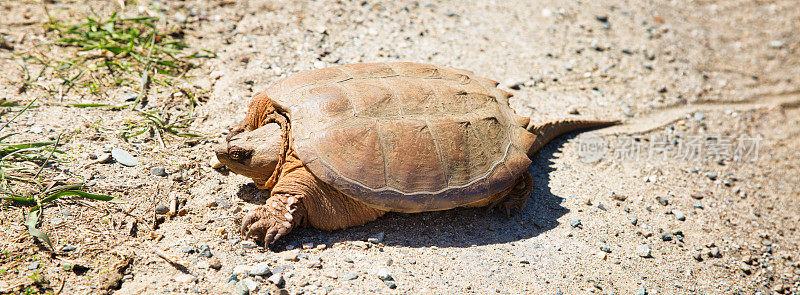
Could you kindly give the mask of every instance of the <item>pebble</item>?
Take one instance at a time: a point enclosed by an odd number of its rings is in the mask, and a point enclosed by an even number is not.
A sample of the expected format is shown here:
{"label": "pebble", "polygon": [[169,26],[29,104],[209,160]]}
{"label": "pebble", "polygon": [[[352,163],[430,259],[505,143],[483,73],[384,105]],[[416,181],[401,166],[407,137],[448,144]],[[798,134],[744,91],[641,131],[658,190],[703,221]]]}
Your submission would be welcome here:
{"label": "pebble", "polygon": [[209,266],[213,269],[217,270],[221,269],[222,265],[221,261],[219,259],[215,258],[213,259],[211,259],[210,263],[209,261]]}
{"label": "pebble", "polygon": [[576,228],[580,226],[582,226],[581,220],[579,219],[571,219],[569,222],[570,226],[574,228]]}
{"label": "pebble", "polygon": [[38,269],[39,267],[39,263],[37,262],[32,262],[27,265],[27,269],[32,270]]}
{"label": "pebble", "polygon": [[371,243],[381,243],[383,240],[385,236],[384,232],[381,232],[377,234],[368,238],[367,241]]}
{"label": "pebble", "polygon": [[703,260],[702,253],[703,252],[698,251],[693,254],[693,258],[697,261],[698,261],[698,262]]}
{"label": "pebble", "polygon": [[139,163],[138,159],[128,152],[124,150],[115,147],[112,149],[111,154],[115,161],[125,166],[132,167],[137,166]]}
{"label": "pebble", "polygon": [[389,273],[388,269],[384,268],[381,268],[376,271],[376,274],[380,280],[385,281],[393,281],[394,279],[390,273]]}
{"label": "pebble", "polygon": [[609,17],[607,16],[609,15],[596,15],[595,18],[598,21],[604,23],[608,22]]}
{"label": "pebble", "polygon": [[652,251],[650,245],[646,244],[644,245],[640,245],[637,250],[637,254],[641,257],[646,258],[652,258]]}
{"label": "pebble", "polygon": [[671,241],[673,238],[671,234],[667,233],[663,233],[661,236],[661,239],[664,241]]}
{"label": "pebble", "polygon": [[774,40],[769,42],[769,47],[775,49],[779,49],[785,45],[785,41],[779,40]]}
{"label": "pebble", "polygon": [[155,166],[150,169],[150,174],[154,176],[158,176],[162,177],[167,176],[167,174],[165,168],[160,166]]}
{"label": "pebble", "polygon": [[246,287],[250,292],[256,292],[259,290],[259,286],[257,282],[256,282],[251,278],[247,278],[243,280],[240,283],[244,284]]}
{"label": "pebble", "polygon": [[281,254],[281,259],[287,261],[297,261],[298,259],[299,249],[295,249],[297,250],[286,251]]}
{"label": "pebble", "polygon": [[256,248],[257,246],[257,244],[255,242],[251,241],[247,240],[249,241],[242,241],[241,244],[242,248],[247,249]]}
{"label": "pebble", "polygon": [[397,287],[396,283],[392,281],[384,281],[384,284],[388,286],[391,289],[396,289]]}
{"label": "pebble", "polygon": [[354,280],[358,278],[360,276],[356,273],[351,272],[341,277],[344,280]]}
{"label": "pebble", "polygon": [[632,215],[630,215],[629,218],[630,223],[635,226],[638,222],[638,218],[636,216]]}
{"label": "pebble", "polygon": [[158,214],[166,214],[169,212],[169,208],[165,205],[161,204],[155,208],[155,212]]}
{"label": "pebble", "polygon": [[646,288],[644,286],[640,286],[639,289],[638,289],[636,294],[639,295],[646,295],[648,294]]}
{"label": "pebble", "polygon": [[700,203],[696,203],[692,205],[694,206],[693,207],[697,209],[704,209],[703,205]]}
{"label": "pebble", "polygon": [[601,245],[600,248],[600,250],[607,253],[611,253],[611,249],[610,246],[606,245]]}
{"label": "pebble", "polygon": [[199,261],[198,263],[197,261],[196,267],[199,269],[206,269],[210,267],[210,263],[207,261]]}
{"label": "pebble", "polygon": [[247,265],[236,265],[233,269],[232,273],[235,275],[244,274],[249,274],[251,269],[251,267]]}
{"label": "pebble", "polygon": [[276,273],[271,276],[268,279],[269,282],[280,288],[281,286],[282,288],[285,283],[285,281],[281,273]]}
{"label": "pebble", "polygon": [[676,219],[680,221],[685,221],[686,219],[686,217],[682,211],[675,209],[673,209],[672,212]]}
{"label": "pebble", "polygon": [[76,248],[77,247],[69,244],[65,244],[61,249],[61,251],[66,252],[74,251]]}
{"label": "pebble", "polygon": [[202,245],[198,248],[200,248],[200,251],[198,255],[201,257],[204,257],[209,258],[213,256],[213,254],[212,254],[209,246],[207,245]]}
{"label": "pebble", "polygon": [[209,76],[212,80],[216,80],[220,78],[225,75],[225,72],[223,71],[219,71],[220,70],[216,71],[212,71]]}
{"label": "pebble", "polygon": [[524,83],[525,81],[521,79],[511,78],[508,79],[503,82],[503,86],[507,88],[515,90],[519,90]]}
{"label": "pebble", "polygon": [[219,169],[225,166],[225,165],[220,162],[217,158],[216,155],[209,160],[209,165],[214,169]]}
{"label": "pebble", "polygon": [[711,180],[716,180],[718,176],[717,175],[716,173],[711,172],[707,172],[705,176]]}
{"label": "pebble", "polygon": [[234,289],[234,294],[239,295],[248,295],[251,293],[250,292],[247,286],[244,282],[240,281],[236,283]]}
{"label": "pebble", "polygon": [[261,262],[251,267],[249,271],[249,274],[255,276],[271,276],[272,272],[268,263],[266,262]]}
{"label": "pebble", "polygon": [[710,249],[709,256],[713,258],[718,258],[722,257],[722,256],[718,247],[714,247]]}
{"label": "pebble", "polygon": [[666,198],[661,196],[657,196],[656,198],[657,202],[663,206],[667,206],[669,203],[669,202]]}
{"label": "pebble", "polygon": [[174,280],[181,283],[191,283],[196,281],[197,279],[196,277],[190,274],[182,274],[175,277]]}
{"label": "pebble", "polygon": [[108,163],[112,162],[112,155],[108,153],[103,153],[105,154],[100,155],[98,159],[95,161],[98,163]]}

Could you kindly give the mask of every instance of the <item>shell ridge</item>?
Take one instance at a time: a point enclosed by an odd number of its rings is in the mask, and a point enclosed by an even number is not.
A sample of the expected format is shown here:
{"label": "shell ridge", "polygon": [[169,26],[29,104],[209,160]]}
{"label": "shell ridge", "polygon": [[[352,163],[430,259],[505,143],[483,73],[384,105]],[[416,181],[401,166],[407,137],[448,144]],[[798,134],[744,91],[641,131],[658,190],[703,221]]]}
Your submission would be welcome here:
{"label": "shell ridge", "polygon": [[440,167],[445,178],[446,183],[446,187],[450,187],[450,180],[447,172],[445,168],[444,160],[441,149],[439,143],[438,137],[436,133],[432,127],[427,117],[424,121],[425,121],[425,125],[431,134],[437,154],[440,163]]}
{"label": "shell ridge", "polygon": [[[375,131],[378,137],[379,144],[381,149],[381,152],[383,168],[384,187],[387,187],[388,178],[387,171],[387,167],[388,163],[386,157],[386,149],[384,141],[384,137],[380,130],[380,125],[377,118],[370,118],[375,126]],[[344,178],[365,188],[372,190],[372,189],[367,187],[361,183],[351,179],[344,177]]]}
{"label": "shell ridge", "polygon": [[405,115],[399,101],[400,97],[397,93],[398,93],[392,85],[392,83],[388,83],[385,78],[380,79],[380,80],[385,87],[391,92],[394,104],[398,111],[401,117]]}

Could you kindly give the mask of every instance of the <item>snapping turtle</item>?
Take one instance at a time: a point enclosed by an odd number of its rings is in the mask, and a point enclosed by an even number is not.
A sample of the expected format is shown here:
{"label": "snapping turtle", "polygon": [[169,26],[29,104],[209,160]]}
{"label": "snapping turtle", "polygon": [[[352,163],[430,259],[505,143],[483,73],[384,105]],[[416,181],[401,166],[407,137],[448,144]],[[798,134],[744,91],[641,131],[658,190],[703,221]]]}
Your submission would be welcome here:
{"label": "snapping turtle", "polygon": [[398,62],[394,63],[363,63],[319,69],[297,74],[278,81],[252,99],[245,120],[231,130],[227,140],[216,148],[217,158],[234,172],[252,178],[259,188],[272,190],[269,199],[243,219],[241,229],[243,234],[269,245],[298,226],[310,226],[327,231],[365,224],[389,211],[408,213],[466,207],[494,206],[508,213],[515,208],[522,209],[532,189],[531,175],[525,170],[531,162],[530,157],[545,144],[558,135],[579,129],[605,127],[617,121],[562,120],[539,125],[531,124],[528,118],[517,116],[507,103],[511,94],[496,87],[498,83],[475,75],[470,71],[417,63]]}

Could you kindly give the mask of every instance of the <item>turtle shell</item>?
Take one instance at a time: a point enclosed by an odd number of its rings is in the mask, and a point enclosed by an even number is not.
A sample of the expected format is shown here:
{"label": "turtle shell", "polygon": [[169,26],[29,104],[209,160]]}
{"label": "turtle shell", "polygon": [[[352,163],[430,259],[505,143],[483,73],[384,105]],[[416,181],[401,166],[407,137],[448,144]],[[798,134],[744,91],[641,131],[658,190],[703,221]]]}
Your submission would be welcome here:
{"label": "turtle shell", "polygon": [[294,148],[298,156],[314,175],[349,196],[377,208],[398,212],[417,212],[449,209],[485,199],[512,186],[531,162],[526,154],[534,139],[533,135],[524,129],[528,119],[518,117],[508,105],[510,93],[496,88],[498,82],[475,76],[470,71],[424,64],[404,63],[363,63],[319,69],[297,74],[278,81],[269,87],[265,94],[286,111],[290,121]]}

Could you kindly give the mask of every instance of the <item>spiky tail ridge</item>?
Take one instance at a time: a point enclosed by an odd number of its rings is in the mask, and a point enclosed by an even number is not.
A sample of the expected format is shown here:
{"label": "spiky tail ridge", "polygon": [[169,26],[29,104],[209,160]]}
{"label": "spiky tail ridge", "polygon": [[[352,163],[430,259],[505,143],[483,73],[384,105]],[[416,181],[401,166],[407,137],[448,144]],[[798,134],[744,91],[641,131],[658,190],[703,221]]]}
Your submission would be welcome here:
{"label": "spiky tail ridge", "polygon": [[533,156],[536,152],[553,139],[559,136],[570,132],[579,130],[601,128],[619,124],[621,122],[617,120],[612,121],[592,120],[587,120],[569,119],[567,120],[563,120],[548,122],[542,125],[534,125],[531,121],[528,125],[526,129],[537,137],[528,152],[528,156]]}

